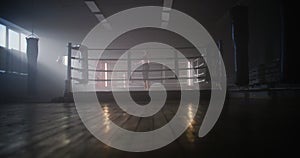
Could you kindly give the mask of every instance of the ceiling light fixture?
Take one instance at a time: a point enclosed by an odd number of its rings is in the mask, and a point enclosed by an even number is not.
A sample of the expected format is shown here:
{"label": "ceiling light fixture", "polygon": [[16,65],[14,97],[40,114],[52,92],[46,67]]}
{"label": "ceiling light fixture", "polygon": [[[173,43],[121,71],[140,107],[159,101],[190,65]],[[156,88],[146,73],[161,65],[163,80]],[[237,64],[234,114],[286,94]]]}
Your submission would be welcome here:
{"label": "ceiling light fixture", "polygon": [[96,12],[100,12],[100,9],[99,9],[94,1],[85,1],[86,6],[87,5],[91,12],[95,13]]}

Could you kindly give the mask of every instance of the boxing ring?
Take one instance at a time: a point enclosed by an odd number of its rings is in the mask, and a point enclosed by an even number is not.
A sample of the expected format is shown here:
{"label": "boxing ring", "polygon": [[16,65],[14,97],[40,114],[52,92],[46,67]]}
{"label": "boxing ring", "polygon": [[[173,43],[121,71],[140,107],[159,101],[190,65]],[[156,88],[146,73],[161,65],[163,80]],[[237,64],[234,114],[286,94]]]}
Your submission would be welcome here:
{"label": "boxing ring", "polygon": [[[110,85],[114,84],[117,85],[117,91],[124,91],[128,88],[132,91],[148,91],[144,85],[145,80],[147,80],[151,86],[154,83],[160,83],[165,86],[167,90],[174,91],[181,90],[177,81],[182,81],[185,90],[194,90],[193,88],[194,84],[199,84],[201,90],[205,90],[210,89],[211,86],[209,73],[205,61],[205,49],[202,49],[203,51],[201,56],[192,54],[180,57],[178,51],[187,50],[192,51],[197,48],[191,47],[182,47],[171,49],[164,49],[164,50],[152,48],[145,49],[134,49],[129,51],[125,58],[120,58],[117,54],[125,51],[128,49],[87,49],[89,48],[82,49],[82,46],[68,43],[67,50],[68,50],[67,61],[67,75],[65,93],[72,93],[72,84],[94,87],[97,92],[108,92],[112,90]],[[163,61],[172,64],[172,69],[161,64],[155,63],[150,63],[148,69],[144,69],[143,66],[135,67],[138,62],[147,60],[149,59]],[[146,56],[145,58],[145,54],[159,53],[163,54],[162,51],[167,51],[173,53],[172,57],[168,56],[157,59]],[[98,58],[89,54],[97,54],[100,50],[108,52],[109,55]],[[117,62],[121,62],[123,65],[123,69],[114,70],[114,67]],[[118,74],[113,77],[112,72]],[[147,78],[145,79],[145,73],[147,73]],[[216,62],[216,66],[218,66],[218,62]],[[180,75],[175,75],[175,72]]]}

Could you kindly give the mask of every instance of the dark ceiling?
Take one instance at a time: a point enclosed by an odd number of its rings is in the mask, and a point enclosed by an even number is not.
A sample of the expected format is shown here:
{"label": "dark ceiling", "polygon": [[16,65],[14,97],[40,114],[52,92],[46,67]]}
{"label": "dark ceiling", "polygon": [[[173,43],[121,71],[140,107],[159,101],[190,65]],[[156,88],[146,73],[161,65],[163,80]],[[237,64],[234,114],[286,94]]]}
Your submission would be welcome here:
{"label": "dark ceiling", "polygon": [[[77,35],[73,35],[73,38],[78,38],[82,37],[81,34],[85,34],[87,30],[94,26],[98,21],[85,4],[83,0],[2,0],[0,8],[0,17],[4,18],[17,24],[27,29],[31,30],[32,22],[33,22],[35,29],[43,31],[49,31],[48,34],[52,34],[54,33],[59,34],[72,33],[76,32]],[[214,26],[217,20],[231,7],[236,4],[238,0],[173,0],[173,4],[172,8],[179,10],[186,13],[196,19],[209,30],[209,28]],[[134,7],[143,6],[163,6],[163,0],[96,0],[97,5],[103,13],[105,17],[109,16],[120,11]]]}
{"label": "dark ceiling", "polygon": [[[185,13],[191,16],[197,20],[205,26],[209,27],[215,24],[218,19],[223,16],[225,12],[229,10],[230,8],[236,4],[238,0],[173,0],[173,3],[172,8],[176,9]],[[145,6],[162,6],[163,4],[163,0],[121,0],[123,1],[117,0],[96,0],[97,3],[99,7],[103,13],[106,17],[116,13],[120,11],[134,7]]]}

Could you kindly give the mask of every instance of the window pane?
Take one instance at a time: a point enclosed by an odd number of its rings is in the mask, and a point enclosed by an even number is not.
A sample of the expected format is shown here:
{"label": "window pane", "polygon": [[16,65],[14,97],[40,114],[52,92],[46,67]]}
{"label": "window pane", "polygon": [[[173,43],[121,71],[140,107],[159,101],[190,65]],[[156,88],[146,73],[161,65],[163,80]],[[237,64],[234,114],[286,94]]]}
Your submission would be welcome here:
{"label": "window pane", "polygon": [[6,45],[6,26],[0,24],[0,46],[5,47]]}
{"label": "window pane", "polygon": [[8,31],[9,35],[9,49],[12,49],[19,50],[19,33],[18,33],[14,31],[9,29],[9,33]]}
{"label": "window pane", "polygon": [[21,52],[27,53],[26,52],[27,44],[26,39],[26,35],[22,34],[21,35]]}

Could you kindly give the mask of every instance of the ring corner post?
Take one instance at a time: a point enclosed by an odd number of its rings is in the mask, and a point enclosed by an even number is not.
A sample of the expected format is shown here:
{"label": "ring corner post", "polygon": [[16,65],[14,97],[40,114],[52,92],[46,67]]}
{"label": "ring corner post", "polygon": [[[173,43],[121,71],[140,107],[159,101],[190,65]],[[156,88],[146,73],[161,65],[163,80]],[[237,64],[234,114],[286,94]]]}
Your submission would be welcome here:
{"label": "ring corner post", "polygon": [[67,52],[68,50],[67,55],[67,76],[65,82],[65,90],[64,95],[66,96],[71,93],[71,62],[72,48],[72,44],[70,41],[67,46]]}

